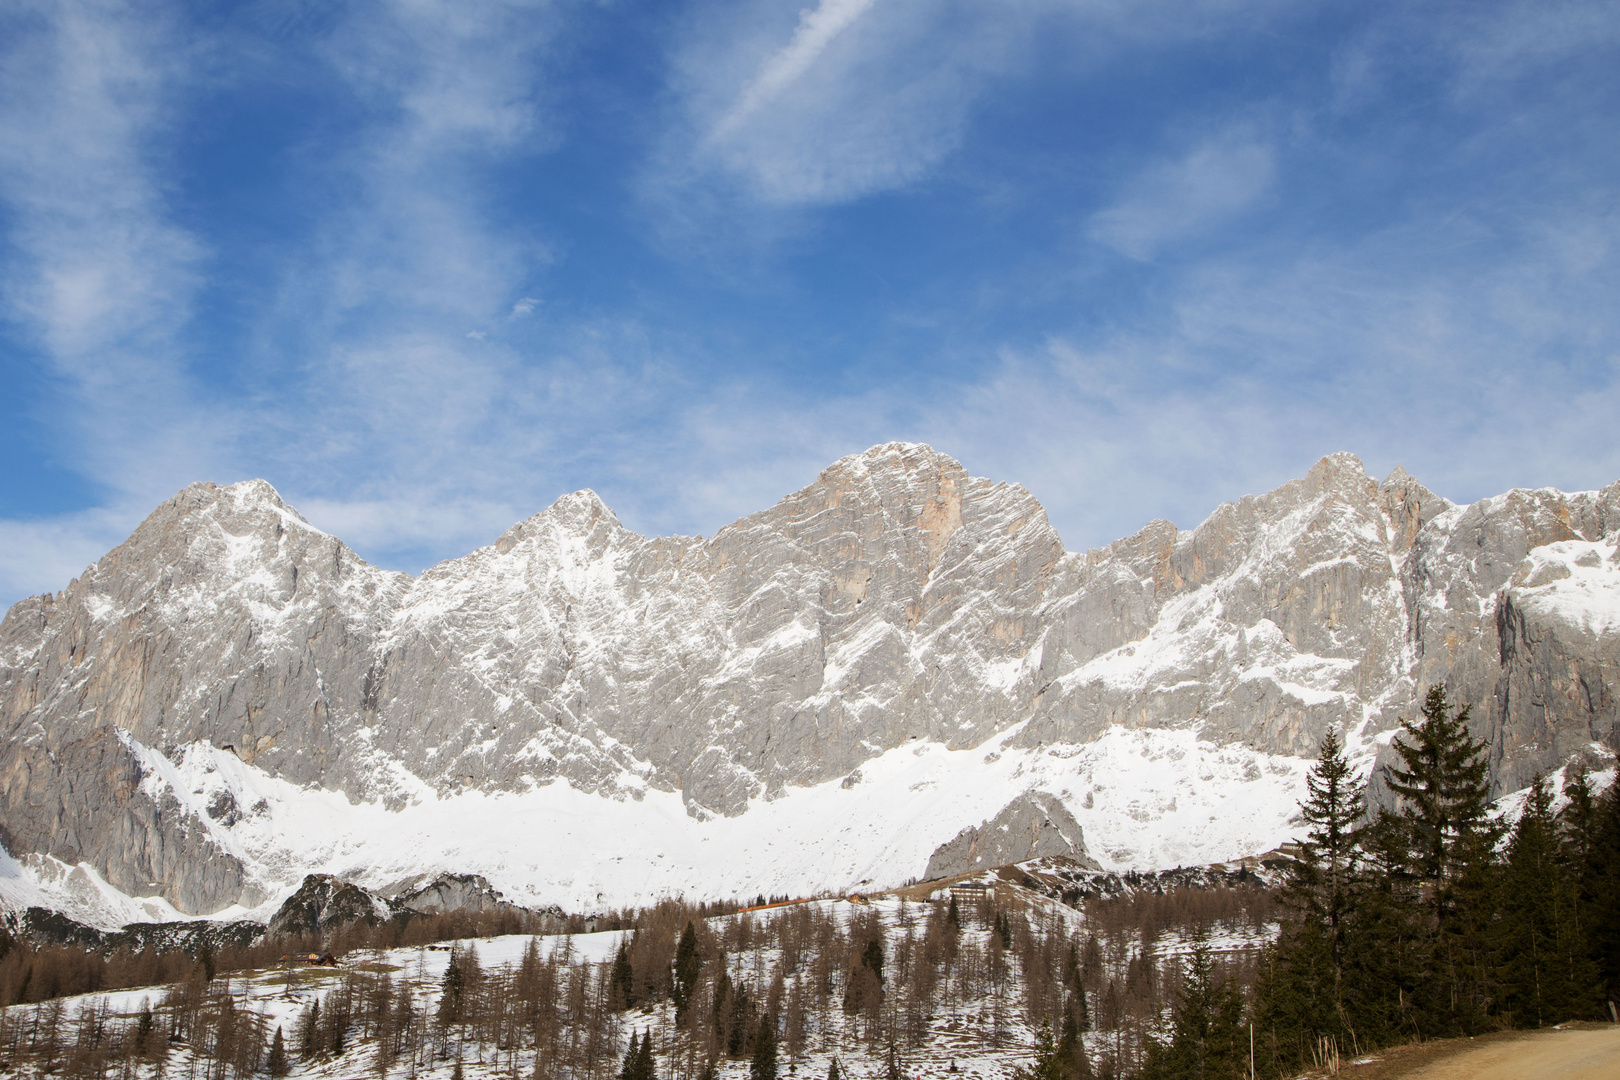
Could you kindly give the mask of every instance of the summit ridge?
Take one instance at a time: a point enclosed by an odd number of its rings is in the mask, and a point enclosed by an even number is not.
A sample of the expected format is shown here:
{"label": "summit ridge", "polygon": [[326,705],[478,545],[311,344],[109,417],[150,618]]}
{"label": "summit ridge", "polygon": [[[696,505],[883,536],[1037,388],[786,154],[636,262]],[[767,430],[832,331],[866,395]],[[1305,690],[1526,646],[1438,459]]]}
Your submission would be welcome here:
{"label": "summit ridge", "polygon": [[[1514,491],[1462,507],[1437,496],[1400,468],[1376,482],[1353,454],[1332,454],[1277,490],[1225,503],[1190,531],[1161,520],[1098,550],[1069,553],[1028,490],[972,476],[960,462],[923,444],[892,442],[835,461],[802,489],[705,537],[636,535],[589,489],[565,495],[484,547],[413,576],[377,568],[300,516],[265,481],[187,486],[61,592],[18,602],[0,624],[0,841],[21,864],[79,867],[114,891],[196,913],[255,908],[316,870],[389,880],[424,871],[482,874],[505,893],[537,902],[618,903],[671,890],[790,891],[920,875],[939,846],[1035,796],[1105,866],[1149,866],[1254,854],[1283,840],[1302,766],[1329,725],[1342,727],[1364,768],[1429,683],[1472,705],[1502,793],[1575,759],[1599,761],[1620,746],[1620,482],[1598,492]],[[488,845],[454,840],[450,821],[488,822],[499,805],[536,828]],[[594,816],[605,830],[594,848],[580,828]],[[638,878],[612,860],[646,861]]]}

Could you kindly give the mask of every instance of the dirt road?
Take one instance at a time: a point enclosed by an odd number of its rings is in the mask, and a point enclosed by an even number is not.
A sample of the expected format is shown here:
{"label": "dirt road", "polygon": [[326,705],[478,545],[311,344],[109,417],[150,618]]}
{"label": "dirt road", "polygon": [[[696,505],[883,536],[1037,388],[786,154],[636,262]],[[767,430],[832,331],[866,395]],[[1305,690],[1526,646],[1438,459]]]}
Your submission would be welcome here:
{"label": "dirt road", "polygon": [[[1584,1027],[1576,1029],[1535,1031],[1491,1038],[1430,1060],[1389,1060],[1385,1068],[1347,1069],[1340,1075],[1358,1078],[1372,1073],[1398,1080],[1620,1080],[1620,1026]],[[1431,1044],[1433,1050],[1442,1050],[1438,1045]]]}

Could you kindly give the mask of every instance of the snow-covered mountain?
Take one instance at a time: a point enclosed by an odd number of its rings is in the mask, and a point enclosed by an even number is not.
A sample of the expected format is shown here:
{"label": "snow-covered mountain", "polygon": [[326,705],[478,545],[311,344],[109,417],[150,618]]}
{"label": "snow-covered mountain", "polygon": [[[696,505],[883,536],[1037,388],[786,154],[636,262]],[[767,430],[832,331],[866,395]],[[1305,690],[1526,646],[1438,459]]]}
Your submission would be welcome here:
{"label": "snow-covered mountain", "polygon": [[314,870],[379,886],[434,870],[482,874],[515,901],[589,908],[671,893],[778,893],[906,880],[966,828],[991,851],[999,813],[1034,789],[1073,817],[1028,834],[1084,838],[1103,866],[1161,866],[1254,854],[1286,839],[1302,772],[1327,726],[1338,723],[1367,763],[1428,683],[1442,680],[1491,740],[1497,789],[1620,744],[1620,482],[1600,492],[1515,491],[1465,507],[1437,497],[1400,470],[1379,484],[1347,453],[1323,458],[1303,480],[1223,506],[1192,532],[1159,521],[1103,549],[1069,554],[1027,490],[978,478],[926,445],[890,444],[835,462],[807,488],[706,538],[636,536],[590,491],[568,495],[483,548],[414,577],[375,568],[291,510],[266,482],[189,486],[62,592],[17,603],[0,626],[0,840],[15,858],[0,866],[0,895],[48,895],[64,881],[130,911],[237,912],[273,903]]}

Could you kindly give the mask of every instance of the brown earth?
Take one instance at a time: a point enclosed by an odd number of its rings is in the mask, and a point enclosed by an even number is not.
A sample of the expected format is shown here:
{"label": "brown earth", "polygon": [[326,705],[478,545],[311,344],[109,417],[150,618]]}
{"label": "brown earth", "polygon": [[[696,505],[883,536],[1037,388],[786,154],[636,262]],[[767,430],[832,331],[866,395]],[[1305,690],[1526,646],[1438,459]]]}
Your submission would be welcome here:
{"label": "brown earth", "polygon": [[1502,1032],[1473,1039],[1445,1040],[1397,1047],[1368,1056],[1373,1059],[1362,1065],[1345,1064],[1339,1075],[1357,1080],[1620,1080],[1620,1025],[1572,1024],[1554,1030]]}

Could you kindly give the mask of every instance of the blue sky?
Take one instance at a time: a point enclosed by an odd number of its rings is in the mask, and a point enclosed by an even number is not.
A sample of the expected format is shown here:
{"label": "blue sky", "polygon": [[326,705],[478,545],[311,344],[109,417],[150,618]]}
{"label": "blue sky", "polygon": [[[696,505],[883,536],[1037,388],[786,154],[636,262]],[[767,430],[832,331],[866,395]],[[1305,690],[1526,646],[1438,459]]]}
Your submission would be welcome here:
{"label": "blue sky", "polygon": [[1358,452],[1376,476],[1401,463],[1441,494],[1465,501],[1518,485],[1590,488],[1620,479],[1620,124],[1620,7],[1613,3],[1326,3],[1229,0],[883,0],[592,2],[141,3],[11,0],[0,12],[0,604],[61,586],[184,484],[260,477],[374,563],[411,570],[471,550],[568,491],[591,486],[637,531],[706,533],[801,486],[835,458],[893,438],[932,442],[979,474],[1024,483],[1042,500],[1071,550],[1104,543],[1160,516],[1190,527],[1223,500],[1275,486],[1335,449]]}

